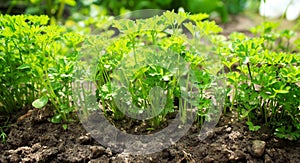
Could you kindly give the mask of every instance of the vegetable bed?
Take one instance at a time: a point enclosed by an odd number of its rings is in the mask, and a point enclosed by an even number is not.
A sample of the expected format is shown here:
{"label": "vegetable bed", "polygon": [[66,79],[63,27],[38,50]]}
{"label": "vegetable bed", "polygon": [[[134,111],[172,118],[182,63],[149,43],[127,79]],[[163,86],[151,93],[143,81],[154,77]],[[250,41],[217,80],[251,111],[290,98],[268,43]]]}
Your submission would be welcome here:
{"label": "vegetable bed", "polygon": [[[65,26],[49,25],[49,18],[45,16],[32,16],[26,15],[16,16],[0,15],[0,72],[0,96],[0,129],[2,142],[0,146],[0,162],[152,162],[299,162],[300,136],[300,83],[299,56],[300,42],[297,31],[278,28],[279,24],[272,22],[265,22],[251,28],[246,27],[232,33],[232,29],[221,28],[205,14],[192,14],[181,12],[166,11],[155,16],[139,19],[139,13],[132,14],[130,19],[124,19],[108,17],[101,17],[100,21],[86,22],[87,28],[77,26],[75,31]],[[164,131],[166,132],[151,140],[147,137]],[[146,137],[139,140],[140,134]]]}

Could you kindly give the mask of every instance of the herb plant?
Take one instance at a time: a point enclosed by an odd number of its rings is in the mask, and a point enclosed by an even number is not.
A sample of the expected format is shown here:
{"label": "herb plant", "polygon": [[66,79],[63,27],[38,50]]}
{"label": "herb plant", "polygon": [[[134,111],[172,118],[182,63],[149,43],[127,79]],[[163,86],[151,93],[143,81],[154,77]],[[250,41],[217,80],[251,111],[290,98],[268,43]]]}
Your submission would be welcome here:
{"label": "herb plant", "polygon": [[9,123],[9,119],[8,117],[6,121],[4,124],[0,124],[3,126],[0,126],[0,138],[2,143],[5,143],[8,137],[6,133],[6,129],[10,127]]}
{"label": "herb plant", "polygon": [[[93,32],[97,34],[85,39],[80,35],[69,31],[65,28],[51,24],[48,16],[38,16],[22,15],[16,16],[0,15],[0,114],[11,114],[28,105],[38,108],[48,107],[53,109],[53,117],[49,120],[54,123],[64,123],[63,128],[71,120],[69,115],[75,108],[74,103],[78,101],[88,104],[95,93],[101,109],[106,116],[114,120],[125,120],[129,114],[130,118],[142,119],[149,123],[148,130],[155,130],[167,122],[175,113],[179,113],[181,122],[186,124],[189,114],[196,114],[196,119],[199,125],[203,125],[204,121],[212,119],[208,112],[218,112],[218,110],[209,109],[213,101],[212,92],[216,86],[218,76],[226,76],[228,97],[224,114],[228,111],[237,113],[239,120],[245,119],[250,131],[257,131],[264,125],[270,128],[277,137],[293,140],[300,138],[300,101],[300,82],[299,56],[300,41],[296,37],[296,32],[289,30],[279,30],[276,23],[266,22],[250,30],[255,37],[250,37],[240,33],[233,33],[227,38],[217,34],[223,30],[212,21],[207,20],[208,14],[190,14],[183,12],[176,13],[169,11],[162,14],[143,19],[114,19],[110,17],[101,17],[100,23],[93,19],[85,19],[84,23],[85,27],[79,28],[83,34]],[[82,74],[83,80],[93,81],[96,88],[89,87],[86,92],[82,92],[87,99],[73,99],[74,71]],[[7,125],[0,128],[0,137],[3,142],[7,137],[4,131]],[[97,65],[89,70],[83,67],[85,61]],[[78,61],[82,51],[91,55]],[[86,105],[84,112],[99,107]],[[191,106],[199,109],[194,112],[187,109]],[[221,72],[221,64],[226,68],[226,73]],[[78,47],[84,41],[84,47]],[[61,1],[55,1],[56,6]],[[222,63],[215,63],[220,59]],[[122,109],[127,104],[127,109]]]}
{"label": "herb plant", "polygon": [[0,33],[1,51],[0,55],[1,67],[1,102],[1,112],[11,113],[16,109],[20,109],[26,105],[31,104],[37,108],[43,108],[49,101],[54,108],[53,113],[55,114],[51,121],[57,123],[68,120],[67,116],[73,109],[71,96],[72,94],[72,88],[71,84],[73,80],[72,74],[78,53],[78,49],[77,45],[82,41],[82,36],[74,33],[67,32],[64,28],[57,26],[51,26],[47,25],[49,20],[48,16],[38,16],[22,15],[16,16],[0,15],[0,24],[1,28]]}
{"label": "herb plant", "polygon": [[223,58],[223,63],[231,70],[227,74],[229,84],[233,90],[230,91],[231,101],[231,108],[236,110],[240,119],[247,118],[250,130],[258,130],[260,124],[265,124],[275,131],[275,135],[284,138],[295,139],[299,138],[300,120],[299,108],[300,104],[298,99],[300,94],[299,81],[300,74],[299,67],[299,53],[298,49],[292,50],[291,39],[294,35],[294,32],[289,30],[278,31],[274,23],[265,23],[250,30],[258,36],[251,38],[239,33],[234,33],[230,36],[229,43],[229,48],[226,47],[219,51]]}
{"label": "herb plant", "polygon": [[[103,111],[107,116],[111,116],[115,119],[122,119],[128,114],[137,117],[142,114],[150,114],[148,120],[151,127],[155,128],[159,127],[162,123],[167,121],[167,116],[175,112],[179,112],[182,123],[186,123],[187,114],[192,114],[186,110],[189,104],[197,107],[197,118],[200,124],[202,124],[209,110],[208,108],[211,102],[206,93],[214,81],[214,77],[219,69],[215,66],[206,66],[214,63],[209,58],[215,48],[211,42],[217,37],[217,33],[222,30],[214,22],[206,21],[202,21],[209,16],[205,14],[190,15],[181,11],[177,14],[173,12],[167,11],[161,15],[149,18],[132,20],[128,19],[117,20],[112,22],[112,26],[119,30],[120,34],[116,37],[110,37],[109,32],[103,32],[96,36],[90,38],[90,44],[85,48],[91,51],[98,51],[98,64],[94,79],[97,84],[97,97],[102,107]],[[198,94],[194,95],[190,95],[181,90],[191,91],[189,87],[194,87],[199,90]],[[157,96],[166,95],[160,99],[154,96],[149,96],[149,92]],[[125,105],[129,105],[129,109],[124,111],[121,107]],[[190,71],[186,68],[185,63],[189,63],[190,67]],[[195,81],[192,85],[189,85],[188,79]],[[181,99],[188,99],[193,96],[192,101],[180,100]],[[128,83],[119,87],[117,83]],[[130,58],[132,54],[132,59],[126,60],[126,58]],[[184,34],[183,27],[187,30]],[[193,38],[188,38],[189,33]],[[160,111],[153,109],[158,107]],[[180,78],[178,74],[185,77]],[[198,40],[207,40],[206,42]]]}

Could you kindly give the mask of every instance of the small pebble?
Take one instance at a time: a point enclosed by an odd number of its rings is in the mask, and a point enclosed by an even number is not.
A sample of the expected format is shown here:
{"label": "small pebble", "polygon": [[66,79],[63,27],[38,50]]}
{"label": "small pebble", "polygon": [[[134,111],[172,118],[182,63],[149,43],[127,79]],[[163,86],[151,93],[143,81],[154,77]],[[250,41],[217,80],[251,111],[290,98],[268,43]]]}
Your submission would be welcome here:
{"label": "small pebble", "polygon": [[232,129],[233,128],[229,127],[224,130],[228,133],[232,131]]}
{"label": "small pebble", "polygon": [[77,138],[76,142],[80,144],[84,145],[89,143],[91,139],[91,137],[87,135],[83,135],[85,136],[79,136],[81,137]]}
{"label": "small pebble", "polygon": [[252,155],[256,157],[260,157],[264,154],[266,142],[259,140],[255,140],[252,142],[251,153]]}
{"label": "small pebble", "polygon": [[91,153],[91,157],[92,159],[97,158],[101,156],[106,153],[107,153],[105,148],[101,146],[92,146],[90,147]]}

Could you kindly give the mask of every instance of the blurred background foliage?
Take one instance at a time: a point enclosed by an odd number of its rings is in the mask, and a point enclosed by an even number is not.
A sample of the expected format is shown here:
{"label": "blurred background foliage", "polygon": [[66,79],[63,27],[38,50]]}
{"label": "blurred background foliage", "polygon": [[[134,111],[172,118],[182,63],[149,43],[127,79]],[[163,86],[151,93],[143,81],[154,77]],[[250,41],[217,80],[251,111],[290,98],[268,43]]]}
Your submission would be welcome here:
{"label": "blurred background foliage", "polygon": [[180,7],[181,8],[188,12],[195,13],[207,13],[215,16],[220,18],[222,22],[227,22],[230,20],[229,15],[236,14],[243,12],[246,8],[250,8],[254,5],[258,6],[259,0],[0,0],[0,12],[3,14],[9,14],[13,15],[18,14],[27,14],[40,15],[44,14],[48,15],[51,19],[52,23],[54,23],[58,20],[62,21],[67,20],[70,16],[74,20],[82,20],[88,17],[96,17],[100,15],[110,15],[115,16],[123,14],[129,11],[145,9],[150,9],[173,10],[177,11]]}

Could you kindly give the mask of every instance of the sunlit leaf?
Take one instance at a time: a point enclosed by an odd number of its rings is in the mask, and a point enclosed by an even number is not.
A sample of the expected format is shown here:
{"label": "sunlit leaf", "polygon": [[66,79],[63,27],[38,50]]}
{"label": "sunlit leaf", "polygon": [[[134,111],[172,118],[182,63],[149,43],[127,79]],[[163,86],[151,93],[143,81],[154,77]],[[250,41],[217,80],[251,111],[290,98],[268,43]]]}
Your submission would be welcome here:
{"label": "sunlit leaf", "polygon": [[36,108],[40,108],[38,109],[42,108],[46,105],[48,101],[48,97],[46,96],[42,96],[42,97],[36,100],[32,103],[32,106]]}

